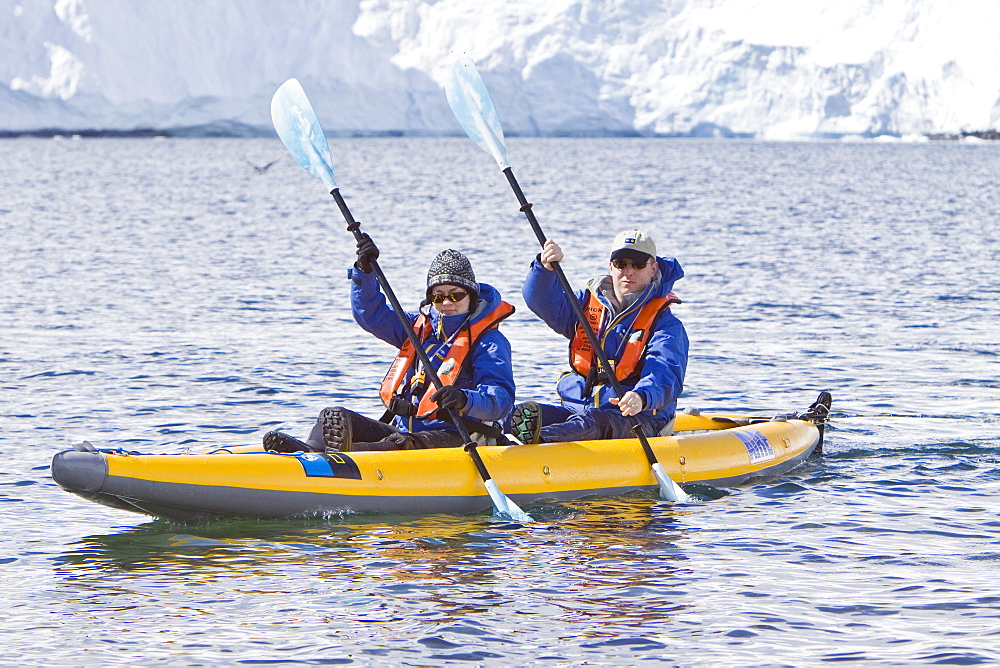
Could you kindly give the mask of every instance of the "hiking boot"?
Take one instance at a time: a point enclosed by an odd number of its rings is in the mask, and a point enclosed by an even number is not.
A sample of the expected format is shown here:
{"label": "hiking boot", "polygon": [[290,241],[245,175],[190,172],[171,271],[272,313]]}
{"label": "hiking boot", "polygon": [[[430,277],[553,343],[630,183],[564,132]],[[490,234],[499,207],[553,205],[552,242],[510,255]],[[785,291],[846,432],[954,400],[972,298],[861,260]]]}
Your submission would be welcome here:
{"label": "hiking boot", "polygon": [[540,434],[542,425],[541,418],[541,408],[536,402],[528,401],[515,407],[511,420],[511,434],[525,445],[541,443]]}
{"label": "hiking boot", "polygon": [[263,437],[263,444],[266,450],[281,453],[310,452],[314,450],[309,445],[285,433],[276,431],[269,431]]}
{"label": "hiking boot", "polygon": [[324,444],[327,452],[348,452],[353,450],[353,436],[351,419],[345,408],[337,407],[326,407],[321,412],[319,418],[321,424]]}

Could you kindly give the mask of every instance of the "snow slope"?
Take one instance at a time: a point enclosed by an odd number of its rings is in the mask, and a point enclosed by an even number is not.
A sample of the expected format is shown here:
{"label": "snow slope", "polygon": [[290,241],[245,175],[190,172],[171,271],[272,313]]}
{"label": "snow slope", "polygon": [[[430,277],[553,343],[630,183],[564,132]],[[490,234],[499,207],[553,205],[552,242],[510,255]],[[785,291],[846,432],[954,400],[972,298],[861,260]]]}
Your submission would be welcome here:
{"label": "snow slope", "polygon": [[854,134],[919,134],[1000,128],[1000,3],[971,0],[529,0],[239,0],[0,0],[0,131],[167,129],[209,125],[270,131],[269,98],[279,84],[293,75],[303,83],[328,133],[459,133],[443,95],[442,83],[455,54],[466,53],[477,62],[509,133],[534,134],[751,135],[776,138]]}

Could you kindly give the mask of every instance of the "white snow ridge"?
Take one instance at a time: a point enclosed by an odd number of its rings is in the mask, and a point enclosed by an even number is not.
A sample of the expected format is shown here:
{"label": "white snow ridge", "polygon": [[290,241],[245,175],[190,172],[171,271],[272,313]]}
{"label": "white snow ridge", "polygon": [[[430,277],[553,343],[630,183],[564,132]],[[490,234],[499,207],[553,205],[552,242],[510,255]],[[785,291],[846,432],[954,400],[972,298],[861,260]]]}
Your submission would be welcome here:
{"label": "white snow ridge", "polygon": [[329,134],[459,134],[442,88],[450,64],[462,53],[474,59],[490,89],[507,134],[738,136],[776,138],[921,135],[980,131],[1000,128],[1000,3],[965,0],[508,0],[499,3],[477,0],[170,0],[0,0],[0,133],[158,130],[180,132],[209,127],[233,133],[270,133],[269,98],[284,79],[299,78]]}

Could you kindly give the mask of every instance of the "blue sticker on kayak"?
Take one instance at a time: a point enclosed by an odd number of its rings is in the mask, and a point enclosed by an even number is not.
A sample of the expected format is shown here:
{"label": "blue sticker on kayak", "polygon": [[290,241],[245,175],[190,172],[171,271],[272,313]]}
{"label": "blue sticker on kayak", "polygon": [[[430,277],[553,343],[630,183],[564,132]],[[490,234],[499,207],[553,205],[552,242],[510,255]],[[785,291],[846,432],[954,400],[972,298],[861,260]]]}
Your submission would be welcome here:
{"label": "blue sticker on kayak", "polygon": [[327,477],[362,480],[362,476],[356,463],[349,457],[341,453],[299,453],[294,456],[302,464],[306,477]]}
{"label": "blue sticker on kayak", "polygon": [[751,464],[772,460],[776,457],[774,451],[766,437],[759,431],[737,431],[731,432],[743,442],[748,452]]}

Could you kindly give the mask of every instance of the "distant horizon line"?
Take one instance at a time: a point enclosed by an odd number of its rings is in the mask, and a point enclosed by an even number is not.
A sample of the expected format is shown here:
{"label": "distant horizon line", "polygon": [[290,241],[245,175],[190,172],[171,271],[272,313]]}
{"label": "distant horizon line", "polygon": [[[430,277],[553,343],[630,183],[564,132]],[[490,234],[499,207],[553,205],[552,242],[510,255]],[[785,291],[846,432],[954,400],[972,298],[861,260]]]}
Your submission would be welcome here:
{"label": "distant horizon line", "polygon": [[[916,136],[930,140],[955,141],[967,138],[986,140],[1000,140],[1000,130],[994,129],[970,131],[923,133],[817,133],[780,139],[751,133],[735,132],[710,124],[703,124],[686,133],[649,133],[613,131],[516,132],[505,132],[506,136],[516,138],[627,138],[670,139],[753,139],[781,141],[786,140],[821,140],[899,138]],[[277,137],[272,128],[235,123],[210,124],[165,128],[146,127],[129,129],[80,129],[42,128],[31,130],[0,130],[0,139],[37,138],[260,138]],[[466,137],[462,131],[442,132],[403,130],[335,130],[324,133],[331,138],[401,138]]]}

